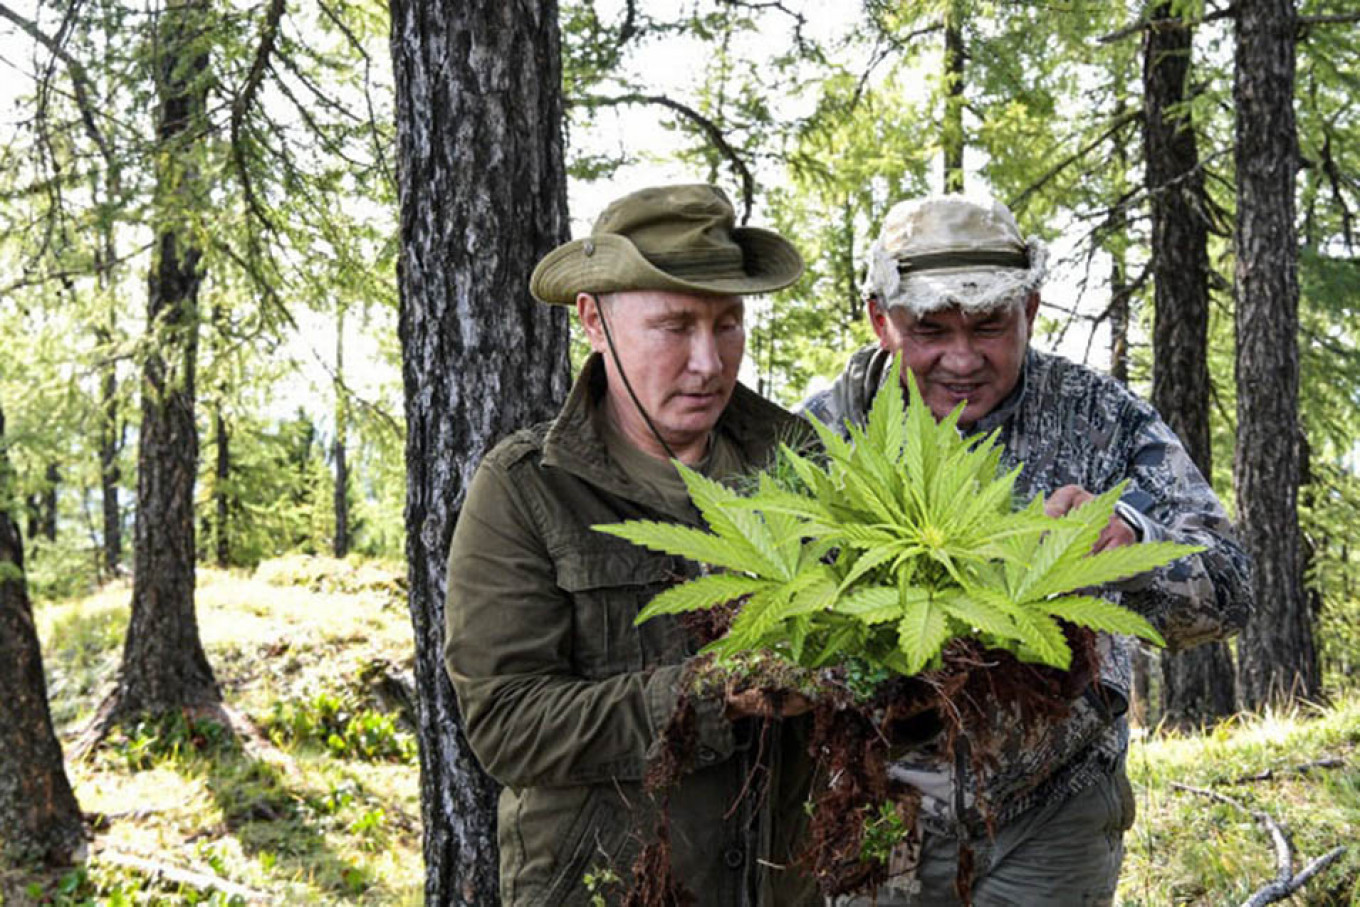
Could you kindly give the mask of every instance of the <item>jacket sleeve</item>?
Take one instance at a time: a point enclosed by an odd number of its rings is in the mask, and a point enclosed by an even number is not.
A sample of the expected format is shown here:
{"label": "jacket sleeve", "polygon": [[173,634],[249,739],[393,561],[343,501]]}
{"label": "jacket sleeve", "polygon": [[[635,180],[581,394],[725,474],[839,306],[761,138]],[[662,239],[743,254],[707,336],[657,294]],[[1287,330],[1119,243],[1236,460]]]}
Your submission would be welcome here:
{"label": "jacket sleeve", "polygon": [[1237,541],[1223,507],[1173,431],[1151,410],[1136,432],[1125,478],[1131,481],[1121,501],[1121,515],[1134,524],[1143,541],[1169,541],[1203,546],[1206,550],[1119,585],[1125,604],[1147,617],[1163,635],[1170,650],[1177,651],[1234,634],[1244,625],[1254,605],[1250,560]]}
{"label": "jacket sleeve", "polygon": [[[450,551],[445,622],[445,663],[457,695],[467,737],[484,768],[501,783],[517,788],[643,779],[648,753],[677,706],[684,665],[678,664],[591,680],[573,672],[571,653],[574,618],[572,596],[557,585],[554,563],[524,495],[516,493],[512,476],[488,461],[478,469],[456,527]],[[736,749],[732,726],[721,714],[722,702],[697,700],[700,763],[709,765],[725,759]]]}

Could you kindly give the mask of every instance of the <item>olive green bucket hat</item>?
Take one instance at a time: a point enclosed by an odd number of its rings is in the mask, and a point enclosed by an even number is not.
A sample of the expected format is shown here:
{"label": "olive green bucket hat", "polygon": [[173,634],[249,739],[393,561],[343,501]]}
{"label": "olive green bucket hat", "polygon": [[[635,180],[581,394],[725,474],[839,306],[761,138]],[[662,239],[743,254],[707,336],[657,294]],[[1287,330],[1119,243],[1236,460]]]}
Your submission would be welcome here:
{"label": "olive green bucket hat", "polygon": [[723,190],[710,185],[696,184],[642,189],[612,202],[599,217],[590,236],[559,246],[541,260],[531,276],[530,293],[544,303],[572,305],[580,292],[605,293],[633,290],[660,290],[712,295],[747,295],[771,292],[792,285],[803,272],[803,260],[791,243],[772,231],[751,227],[736,227],[733,207]]}

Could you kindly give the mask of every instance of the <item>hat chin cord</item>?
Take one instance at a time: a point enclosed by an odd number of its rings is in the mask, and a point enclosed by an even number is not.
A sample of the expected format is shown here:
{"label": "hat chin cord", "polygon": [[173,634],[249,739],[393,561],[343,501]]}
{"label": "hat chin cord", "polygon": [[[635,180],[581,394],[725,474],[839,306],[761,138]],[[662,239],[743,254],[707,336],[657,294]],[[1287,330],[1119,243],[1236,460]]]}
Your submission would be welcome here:
{"label": "hat chin cord", "polygon": [[622,365],[604,313],[604,308],[597,294],[589,293],[590,298],[594,301],[613,361],[626,389],[638,412],[653,435],[665,451],[669,458],[673,460],[681,460],[662,436],[654,424],[634,390]]}

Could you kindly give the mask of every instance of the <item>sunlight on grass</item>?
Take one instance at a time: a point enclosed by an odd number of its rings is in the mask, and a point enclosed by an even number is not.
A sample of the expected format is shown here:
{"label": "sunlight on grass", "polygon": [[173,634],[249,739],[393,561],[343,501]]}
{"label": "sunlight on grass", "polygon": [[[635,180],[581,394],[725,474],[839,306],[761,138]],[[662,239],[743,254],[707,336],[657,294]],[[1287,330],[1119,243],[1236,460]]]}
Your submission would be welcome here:
{"label": "sunlight on grass", "polygon": [[[267,895],[278,903],[420,904],[423,892],[418,765],[400,707],[376,692],[373,677],[409,677],[412,654],[409,615],[397,594],[403,579],[387,565],[293,558],[251,576],[199,567],[196,596],[201,638],[229,704],[268,732],[275,748],[251,756],[235,744],[202,746],[192,728],[174,743],[152,729],[119,732],[87,762],[69,767],[82,810],[101,817],[89,865],[59,877],[34,881],[55,904],[228,903],[230,898],[159,880],[116,862],[121,855],[229,881]],[[114,680],[127,625],[131,588],[122,581],[84,599],[35,604],[55,720],[68,742]]]}
{"label": "sunlight on grass", "polygon": [[[1291,903],[1327,905],[1360,903],[1360,847],[1360,776],[1356,770],[1356,748],[1360,738],[1360,698],[1350,695],[1327,710],[1293,709],[1227,721],[1206,735],[1152,735],[1134,741],[1127,766],[1137,794],[1139,818],[1126,839],[1126,856],[1119,894],[1120,904],[1135,905],[1240,903],[1276,876],[1275,855],[1267,831],[1246,811],[1171,787],[1172,782],[1215,791],[1270,815],[1287,830],[1295,846],[1295,870],[1338,845],[1351,845],[1340,861],[1310,883]],[[1299,767],[1323,760],[1340,760],[1337,767],[1298,771]]]}

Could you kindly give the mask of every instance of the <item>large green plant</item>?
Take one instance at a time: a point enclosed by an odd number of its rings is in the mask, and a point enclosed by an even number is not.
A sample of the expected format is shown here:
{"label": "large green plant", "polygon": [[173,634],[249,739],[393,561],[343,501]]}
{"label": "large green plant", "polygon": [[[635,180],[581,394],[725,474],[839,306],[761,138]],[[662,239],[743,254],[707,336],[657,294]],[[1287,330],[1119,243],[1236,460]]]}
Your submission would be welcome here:
{"label": "large green plant", "polygon": [[1134,635],[1162,645],[1161,637],[1144,617],[1085,590],[1148,571],[1201,549],[1172,543],[1149,543],[1091,552],[1122,491],[1123,483],[1059,519],[1044,516],[1042,495],[1016,510],[1012,490],[1020,468],[1001,474],[997,433],[978,439],[963,438],[956,425],[962,406],[937,423],[911,379],[910,406],[904,406],[898,364],[877,396],[864,429],[850,425],[848,441],[830,427],[814,422],[826,456],[821,464],[785,446],[781,450],[781,480],[762,472],[755,491],[745,496],[676,463],[708,530],[643,520],[594,527],[644,546],[718,569],[655,596],[636,619],[708,608],[738,599],[742,604],[726,635],[706,648],[724,657],[763,649],[810,668],[853,659],[909,676],[939,663],[945,644],[956,638],[976,638],[988,647],[1009,649],[1021,659],[1067,669],[1072,657],[1060,620],[1099,631]]}

